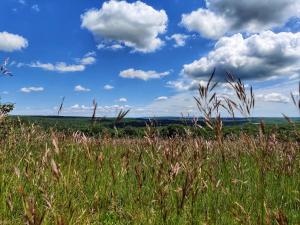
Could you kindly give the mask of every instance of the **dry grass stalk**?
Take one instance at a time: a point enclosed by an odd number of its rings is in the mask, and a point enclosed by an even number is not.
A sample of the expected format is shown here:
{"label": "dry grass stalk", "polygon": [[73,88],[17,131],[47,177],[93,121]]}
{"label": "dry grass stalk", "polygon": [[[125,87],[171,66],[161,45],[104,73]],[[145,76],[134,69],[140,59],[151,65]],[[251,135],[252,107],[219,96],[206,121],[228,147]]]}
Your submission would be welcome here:
{"label": "dry grass stalk", "polygon": [[36,207],[36,203],[34,199],[35,198],[30,197],[25,200],[24,208],[25,212],[25,218],[26,224],[31,225],[40,225],[42,224],[44,219],[45,213],[44,213],[41,215],[40,216]]}
{"label": "dry grass stalk", "polygon": [[282,210],[278,210],[278,211],[274,213],[275,218],[278,225],[286,225],[290,224],[288,222],[288,220],[286,216],[283,212]]}
{"label": "dry grass stalk", "polygon": [[126,116],[130,111],[131,110],[123,110],[121,109],[118,113],[118,114],[115,120],[115,124],[117,124],[121,122]]}
{"label": "dry grass stalk", "polygon": [[206,85],[205,85],[200,84],[198,89],[199,97],[194,97],[195,101],[196,99],[197,106],[201,114],[203,115],[204,121],[207,127],[216,132],[217,138],[221,141],[222,131],[222,123],[220,115],[219,109],[221,105],[221,100],[217,97],[217,93],[214,90],[218,84],[218,82],[212,82],[213,79],[215,74],[215,70],[214,70],[209,79]]}
{"label": "dry grass stalk", "polygon": [[300,113],[300,81],[298,87],[298,92],[297,94],[291,93],[291,97],[294,104],[298,109]]}
{"label": "dry grass stalk", "polygon": [[58,117],[61,113],[62,112],[65,99],[65,97],[63,97],[59,107],[58,110],[57,116],[58,114]]}
{"label": "dry grass stalk", "polygon": [[230,111],[234,108],[238,110],[243,116],[248,117],[251,115],[251,112],[255,105],[255,99],[252,86],[250,86],[250,90],[248,94],[247,91],[245,84],[241,81],[241,79],[235,77],[232,73],[228,72],[227,71],[227,75],[226,79],[228,84],[232,87],[235,92],[239,102],[237,103],[228,99],[227,98],[227,103],[229,107]]}
{"label": "dry grass stalk", "polygon": [[93,125],[96,119],[96,117],[97,107],[98,105],[95,99],[93,101],[93,110],[92,119],[91,117],[92,121]]}
{"label": "dry grass stalk", "polygon": [[52,157],[51,162],[51,169],[53,174],[58,181],[61,175],[61,173],[59,167],[56,163]]}
{"label": "dry grass stalk", "polygon": [[57,154],[59,154],[60,150],[58,146],[58,139],[55,134],[56,133],[52,132],[52,143],[54,147],[54,152]]}

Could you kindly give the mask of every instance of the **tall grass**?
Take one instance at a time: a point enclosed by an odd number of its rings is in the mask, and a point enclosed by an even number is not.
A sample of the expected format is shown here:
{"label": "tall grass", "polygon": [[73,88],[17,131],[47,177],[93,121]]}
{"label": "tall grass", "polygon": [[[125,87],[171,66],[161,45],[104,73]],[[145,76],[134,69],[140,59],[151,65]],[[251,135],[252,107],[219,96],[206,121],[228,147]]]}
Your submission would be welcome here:
{"label": "tall grass", "polygon": [[[1,224],[161,224],[288,224],[298,224],[300,220],[300,192],[300,164],[299,144],[295,142],[280,142],[273,136],[267,137],[262,133],[260,137],[255,139],[242,134],[239,139],[231,140],[227,139],[222,142],[222,153],[218,141],[207,141],[201,138],[171,139],[161,139],[148,133],[144,139],[115,139],[105,138],[101,140],[87,137],[79,132],[69,136],[58,133],[46,133],[34,126],[20,126],[9,129],[5,139],[1,139],[0,164],[0,218]],[[226,161],[221,160],[225,154]]]}
{"label": "tall grass", "polygon": [[[34,125],[24,125],[21,121],[13,124],[6,118],[1,119],[0,160],[0,224],[27,224],[31,225],[48,224],[220,224],[300,224],[300,150],[298,141],[283,141],[277,138],[275,131],[270,133],[265,132],[264,124],[260,123],[260,132],[254,137],[241,132],[239,137],[224,137],[222,133],[222,122],[219,108],[223,107],[233,113],[236,109],[249,115],[254,105],[252,89],[248,98],[246,88],[240,80],[230,77],[230,81],[237,92],[238,102],[232,102],[227,99],[220,99],[217,94],[211,92],[217,84],[213,84],[212,77],[207,85],[199,88],[199,95],[196,99],[200,112],[205,114],[206,129],[215,130],[215,139],[209,140],[199,137],[189,136],[188,130],[186,137],[160,138],[155,127],[148,125],[143,138],[111,138],[107,135],[100,138],[89,137],[77,131],[71,135],[54,131],[47,132]],[[129,112],[121,111],[115,125]]]}

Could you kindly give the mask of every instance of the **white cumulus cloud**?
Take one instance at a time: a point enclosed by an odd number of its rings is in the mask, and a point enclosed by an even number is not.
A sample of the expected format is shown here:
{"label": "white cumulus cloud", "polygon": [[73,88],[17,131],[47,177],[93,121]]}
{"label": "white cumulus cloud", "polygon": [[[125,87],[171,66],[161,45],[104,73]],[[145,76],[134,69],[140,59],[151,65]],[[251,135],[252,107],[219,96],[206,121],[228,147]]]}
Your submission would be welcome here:
{"label": "white cumulus cloud", "polygon": [[91,110],[94,108],[91,106],[89,106],[76,104],[70,107],[72,110]]}
{"label": "white cumulus cloud", "polygon": [[274,33],[271,31],[267,31],[260,34],[256,34],[245,38],[240,34],[237,34],[230,37],[223,37],[215,44],[214,49],[205,56],[189,64],[184,65],[182,72],[185,76],[194,79],[207,78],[216,67],[217,71],[216,76],[220,78],[224,77],[226,69],[242,79],[250,79],[254,80],[263,79],[269,79],[273,77],[288,77],[295,74],[299,74],[300,70],[300,33],[286,33],[288,32]]}
{"label": "white cumulus cloud", "polygon": [[186,42],[186,40],[190,37],[189,35],[181,34],[174,34],[170,37],[167,37],[168,40],[174,40],[175,44],[174,43],[174,47],[181,47],[185,46]]}
{"label": "white cumulus cloud", "polygon": [[115,51],[123,49],[124,47],[123,45],[119,43],[103,42],[97,45],[97,47],[98,50],[104,49],[105,50],[111,50]]}
{"label": "white cumulus cloud", "polygon": [[177,90],[178,91],[189,91],[196,90],[198,89],[200,85],[206,85],[207,82],[206,82],[202,80],[198,80],[184,79],[179,79],[181,80],[169,81],[167,83],[167,87],[169,87]]}
{"label": "white cumulus cloud", "polygon": [[189,14],[183,14],[182,17],[181,25],[182,25],[187,28],[188,31],[195,31],[199,33],[203,36],[209,38],[216,39],[222,36],[229,28],[228,22],[223,16],[219,16],[215,14],[215,13],[205,9],[199,9]]}
{"label": "white cumulus cloud", "polygon": [[165,33],[167,25],[168,19],[166,12],[163,10],[156,10],[152,7],[140,1],[137,1],[133,3],[129,3],[125,1],[118,1],[112,0],[104,3],[100,9],[91,9],[84,13],[81,17],[82,22],[81,27],[89,30],[95,37],[98,41],[103,39],[107,40],[116,41],[126,46],[134,49],[134,51],[147,52],[152,52],[160,48],[164,43],[159,37],[159,35]]}
{"label": "white cumulus cloud", "polygon": [[168,97],[166,96],[162,96],[158,97],[154,100],[159,101],[163,101],[168,99]]}
{"label": "white cumulus cloud", "polygon": [[48,71],[63,72],[61,73],[70,72],[78,72],[86,70],[84,65],[80,65],[72,64],[69,65],[63,62],[59,62],[55,64],[49,63],[42,63],[38,61],[30,64],[29,65],[30,67],[35,68],[40,68]]}
{"label": "white cumulus cloud", "polygon": [[43,63],[39,61],[34,62],[29,64],[21,63],[18,64],[19,67],[26,66],[28,66],[34,68],[40,68],[44,70],[58,72],[62,73],[73,72],[81,72],[85,70],[86,68],[86,66],[91,65],[96,63],[95,53],[93,52],[88,52],[83,58],[77,59],[76,58],[76,63],[72,64],[68,64],[64,62],[50,63]]}
{"label": "white cumulus cloud", "polygon": [[107,85],[104,86],[105,91],[106,90],[111,90],[115,88],[112,86],[107,84]]}
{"label": "white cumulus cloud", "polygon": [[136,70],[132,68],[128,69],[120,72],[120,74],[119,75],[124,78],[136,79],[140,79],[146,81],[150,79],[158,79],[166,76],[170,74],[170,72],[168,71],[160,73],[155,71],[149,70],[151,71]]}
{"label": "white cumulus cloud", "polygon": [[[93,106],[83,105],[85,104],[78,104],[78,103],[66,108],[65,108],[64,112],[68,114],[66,115],[74,115],[74,113],[76,113],[75,115],[79,115],[77,114],[88,116],[86,115],[90,115],[94,108]],[[129,105],[119,105],[115,104],[117,105],[106,105],[100,106],[100,104],[97,108],[97,112],[100,113],[102,113],[111,116],[116,116],[116,112],[117,112],[120,110],[125,110],[131,108]]]}
{"label": "white cumulus cloud", "polygon": [[44,91],[44,88],[42,87],[24,87],[19,90],[22,92],[27,93],[36,92],[40,92]]}
{"label": "white cumulus cloud", "polygon": [[257,98],[257,99],[267,102],[272,102],[285,103],[289,103],[290,101],[289,97],[286,96],[280,93],[269,93],[267,94],[260,94],[256,96]]}
{"label": "white cumulus cloud", "polygon": [[226,33],[243,32],[255,33],[260,32],[274,28],[283,26],[291,18],[300,16],[300,0],[238,0],[206,0],[207,9],[201,8],[188,14],[183,14],[182,17],[181,24],[189,30],[198,32],[203,36],[208,38],[217,39],[221,37]]}
{"label": "white cumulus cloud", "polygon": [[11,52],[23,49],[28,47],[28,40],[21,36],[16,34],[12,34],[5,31],[4,32],[0,32],[0,51]]}
{"label": "white cumulus cloud", "polygon": [[92,91],[88,88],[84,87],[80,85],[78,85],[74,87],[74,91],[79,92],[87,92]]}
{"label": "white cumulus cloud", "polygon": [[127,102],[127,99],[125,98],[121,98],[117,101],[122,102]]}
{"label": "white cumulus cloud", "polygon": [[83,58],[80,60],[80,63],[83,65],[91,65],[95,63],[96,62],[96,58],[92,56],[88,56]]}

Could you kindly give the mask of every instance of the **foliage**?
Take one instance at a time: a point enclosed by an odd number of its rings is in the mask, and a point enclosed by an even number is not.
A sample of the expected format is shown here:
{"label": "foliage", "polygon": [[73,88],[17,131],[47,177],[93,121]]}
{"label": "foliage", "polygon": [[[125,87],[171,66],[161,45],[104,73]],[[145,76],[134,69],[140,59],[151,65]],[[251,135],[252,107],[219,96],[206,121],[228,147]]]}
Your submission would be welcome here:
{"label": "foliage", "polygon": [[11,112],[14,108],[14,104],[8,103],[6,104],[0,104],[0,114],[2,115],[6,115]]}
{"label": "foliage", "polygon": [[[24,123],[28,125],[34,124],[42,128],[47,131],[54,130],[67,134],[71,134],[77,131],[79,131],[90,137],[109,136],[115,136],[114,123],[115,119],[101,119],[97,121],[91,126],[90,118],[78,117],[53,117],[47,116],[43,117],[39,116],[22,116],[20,117],[9,117],[14,121],[18,121],[19,119]],[[189,134],[195,137],[202,137],[208,139],[212,139],[214,136],[214,132],[206,129],[200,129],[194,126],[192,122],[187,121],[183,122],[181,118],[165,119],[167,118],[158,118],[155,123],[161,137],[171,137],[173,136],[186,137],[188,132]],[[225,137],[234,136],[238,137],[241,132],[245,133],[252,136],[256,136],[259,130],[259,126],[258,124],[261,118],[252,118],[250,122],[241,119],[231,120],[223,120],[223,131]],[[268,132],[275,132],[280,140],[297,139],[298,136],[292,131],[295,129],[300,131],[300,125],[299,120],[294,119],[295,123],[294,127],[289,125],[284,118],[264,118],[266,130]],[[118,125],[118,137],[126,137],[139,138],[143,137],[146,129],[144,125],[149,123],[149,120],[143,119],[136,119],[130,118],[124,120],[124,122]]]}
{"label": "foliage", "polygon": [[178,125],[172,124],[174,125],[169,125],[162,128],[160,132],[161,136],[164,137],[171,137],[175,138],[177,136],[182,137],[186,136],[186,131],[184,126],[182,125]]}

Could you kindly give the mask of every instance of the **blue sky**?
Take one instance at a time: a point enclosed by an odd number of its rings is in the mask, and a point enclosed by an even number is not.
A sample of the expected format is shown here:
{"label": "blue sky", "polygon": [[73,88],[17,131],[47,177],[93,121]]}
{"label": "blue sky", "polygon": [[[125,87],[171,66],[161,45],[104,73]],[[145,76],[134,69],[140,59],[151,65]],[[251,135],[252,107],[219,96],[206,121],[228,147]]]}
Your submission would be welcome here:
{"label": "blue sky", "polygon": [[[252,116],[279,116],[283,113],[293,116],[297,115],[289,97],[289,92],[296,90],[300,68],[300,0],[276,0],[270,5],[267,0],[240,1],[228,0],[205,1],[193,0],[143,1],[57,0],[0,0],[0,59],[10,58],[9,69],[14,73],[13,77],[1,76],[0,92],[2,102],[16,102],[15,114],[23,114],[54,115],[62,97],[66,97],[63,115],[90,115],[92,101],[95,97],[99,105],[98,116],[113,116],[121,108],[131,108],[131,116],[178,116],[182,113],[198,114],[192,97],[198,84],[206,81],[213,68],[217,68],[216,79],[222,79],[225,69],[233,72],[248,84],[254,86],[258,105]],[[225,85],[220,85],[219,91],[230,96],[233,92]]]}

